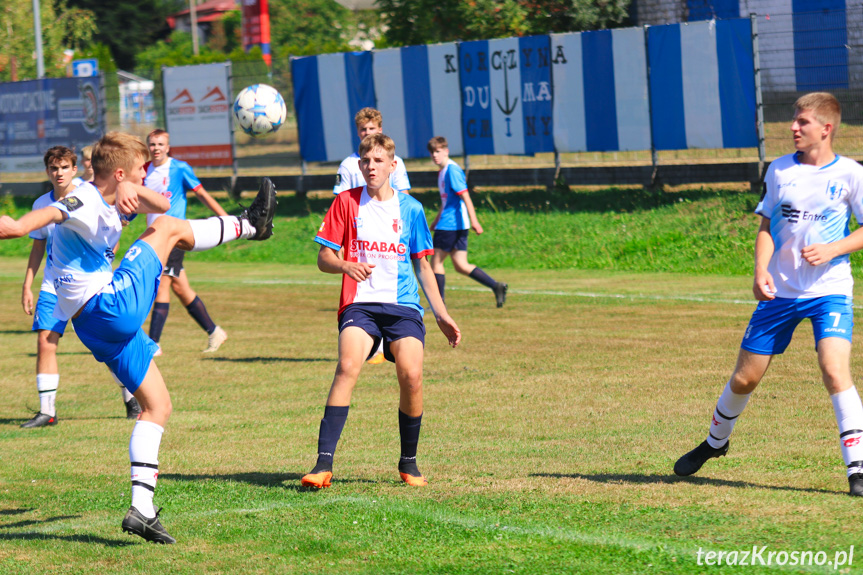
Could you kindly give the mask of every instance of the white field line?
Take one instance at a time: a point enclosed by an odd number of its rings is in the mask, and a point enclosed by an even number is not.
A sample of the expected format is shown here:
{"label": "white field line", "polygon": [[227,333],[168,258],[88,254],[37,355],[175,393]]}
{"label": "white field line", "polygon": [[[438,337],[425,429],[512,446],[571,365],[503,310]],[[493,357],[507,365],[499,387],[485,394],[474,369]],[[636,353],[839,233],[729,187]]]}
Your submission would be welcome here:
{"label": "white field line", "polygon": [[[311,495],[302,503],[290,502],[275,502],[251,508],[213,509],[204,511],[181,513],[169,513],[166,517],[169,523],[172,518],[186,521],[197,518],[218,518],[228,526],[228,515],[248,515],[272,513],[283,509],[321,507],[344,503],[412,516],[421,521],[431,521],[467,529],[481,530],[490,533],[511,534],[515,536],[539,537],[597,547],[615,547],[640,551],[654,550],[663,552],[670,557],[695,558],[698,548],[703,546],[671,544],[667,541],[654,541],[606,533],[598,534],[584,533],[576,530],[551,527],[526,527],[502,524],[497,518],[479,518],[455,513],[441,509],[433,511],[390,502],[381,504],[377,498],[357,496],[337,496],[322,500]],[[80,530],[98,528],[107,532],[114,526],[119,531],[119,513],[117,518],[87,521],[63,520],[40,526],[31,526],[20,532],[52,534],[74,531],[80,534]],[[824,572],[824,567],[797,565],[795,571]],[[783,566],[771,564],[762,566],[786,570]],[[12,536],[17,530],[6,532]]]}
{"label": "white field line", "polygon": [[[606,293],[563,290],[524,289],[511,289],[507,290],[508,295],[543,296],[549,296],[573,298],[630,300],[635,301],[674,301],[704,303],[714,303],[740,305],[755,306],[757,302],[753,299],[732,299],[717,297],[675,295]],[[195,283],[204,283],[260,285],[325,285],[337,286],[341,283],[337,281],[320,281],[296,279],[245,279],[241,280],[227,279],[209,279],[195,277]],[[479,287],[464,287],[447,285],[447,290],[475,292],[487,292],[489,288]],[[863,309],[863,304],[854,304],[853,309]]]}

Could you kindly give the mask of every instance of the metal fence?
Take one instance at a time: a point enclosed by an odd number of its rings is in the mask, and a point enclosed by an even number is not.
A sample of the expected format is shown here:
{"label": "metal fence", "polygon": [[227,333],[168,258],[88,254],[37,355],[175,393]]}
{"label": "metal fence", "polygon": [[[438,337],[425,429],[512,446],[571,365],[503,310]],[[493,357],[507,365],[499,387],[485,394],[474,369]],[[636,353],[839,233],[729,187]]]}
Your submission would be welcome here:
{"label": "metal fence", "polygon": [[[766,158],[770,160],[790,151],[789,127],[795,99],[808,91],[825,90],[834,93],[843,105],[843,121],[835,140],[836,151],[844,155],[863,160],[863,6],[855,6],[846,10],[838,10],[776,14],[758,14],[756,18],[764,111]],[[298,147],[289,58],[273,59],[271,72],[260,62],[238,62],[233,64],[233,90],[235,95],[246,85],[263,82],[273,85],[282,93],[288,106],[288,122],[278,133],[263,139],[253,139],[239,133],[237,137],[237,153],[241,175],[259,174],[265,168],[275,175],[300,173],[303,168]],[[759,161],[757,148],[719,150],[695,149],[659,152],[653,156],[649,150],[628,152],[593,152],[562,154],[556,159],[562,167],[602,166],[606,168],[657,164],[667,166],[694,163],[734,163]],[[154,82],[153,103],[157,116],[156,122],[120,122],[116,90],[109,90],[109,127],[123,129],[144,136],[153,128],[164,126],[161,80],[161,71],[137,69],[135,74]],[[539,154],[535,156],[470,156],[470,168],[546,168],[555,166],[555,154]],[[306,164],[306,174],[335,173],[333,164]],[[408,169],[412,171],[433,170],[429,161],[408,160]],[[218,174],[227,169],[210,168],[203,171]]]}

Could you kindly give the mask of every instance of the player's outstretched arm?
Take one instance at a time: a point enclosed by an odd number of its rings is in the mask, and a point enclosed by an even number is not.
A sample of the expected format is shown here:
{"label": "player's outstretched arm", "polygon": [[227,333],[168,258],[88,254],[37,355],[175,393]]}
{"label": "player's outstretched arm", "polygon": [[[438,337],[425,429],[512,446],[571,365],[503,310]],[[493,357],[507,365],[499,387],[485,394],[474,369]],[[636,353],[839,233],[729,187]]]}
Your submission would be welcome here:
{"label": "player's outstretched arm", "polygon": [[128,181],[123,181],[118,184],[116,193],[115,204],[120,214],[129,215],[133,213],[165,213],[170,207],[170,200],[160,194],[141,185],[132,183]]}
{"label": "player's outstretched arm", "polygon": [[460,197],[466,206],[471,225],[477,235],[481,234],[483,233],[483,229],[479,222],[475,212],[474,206],[471,199],[468,191],[464,191],[460,196]]}
{"label": "player's outstretched arm", "polygon": [[759,301],[768,301],[775,298],[776,289],[772,275],[768,271],[768,265],[776,248],[770,232],[770,219],[762,217],[762,219],[755,243],[755,262],[753,291],[755,298]]}
{"label": "player's outstretched arm", "polygon": [[0,216],[0,240],[18,238],[28,234],[35,230],[46,226],[52,223],[57,224],[62,223],[65,219],[65,214],[60,210],[52,206],[48,206],[28,213],[16,220],[7,215]]}
{"label": "player's outstretched arm", "polygon": [[349,262],[340,258],[335,250],[326,246],[322,245],[319,251],[317,264],[319,268],[322,272],[336,274],[343,274],[348,276],[355,281],[360,282],[364,281],[370,276],[375,265],[363,262]]}
{"label": "player's outstretched arm", "polygon": [[22,288],[22,306],[25,313],[32,316],[34,309],[34,300],[32,292],[32,283],[40,266],[46,250],[47,240],[34,240],[30,254]]}
{"label": "player's outstretched arm", "polygon": [[227,212],[223,209],[216,199],[209,194],[201,184],[195,188],[193,190],[199,200],[218,216],[228,216]]}
{"label": "player's outstretched arm", "polygon": [[814,244],[804,247],[801,251],[802,256],[811,266],[816,266],[828,263],[837,257],[855,252],[863,249],[863,226],[842,239],[828,244]]}
{"label": "player's outstretched arm", "polygon": [[415,273],[435,316],[439,328],[447,338],[448,342],[452,347],[456,347],[461,341],[461,332],[454,320],[449,316],[444,303],[440,295],[435,277],[430,264],[426,258],[424,257],[413,260]]}

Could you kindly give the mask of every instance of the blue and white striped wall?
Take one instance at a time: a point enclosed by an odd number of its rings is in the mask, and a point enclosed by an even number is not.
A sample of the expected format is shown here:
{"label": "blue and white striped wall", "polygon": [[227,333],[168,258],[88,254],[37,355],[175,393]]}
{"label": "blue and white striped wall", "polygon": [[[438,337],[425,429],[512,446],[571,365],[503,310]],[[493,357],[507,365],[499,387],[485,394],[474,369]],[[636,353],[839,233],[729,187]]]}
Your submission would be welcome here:
{"label": "blue and white striped wall", "polygon": [[758,16],[762,85],[763,91],[800,91],[837,90],[860,87],[863,83],[863,52],[858,48],[863,40],[863,8],[858,0],[633,0],[639,24],[653,25],[674,22],[685,19],[691,22],[704,20],[746,18],[753,12]]}
{"label": "blue and white striped wall", "polygon": [[736,148],[757,146],[755,97],[750,26],[749,21],[740,19],[648,27],[648,57],[650,64],[650,82],[653,142],[656,150],[668,150],[694,148]]}
{"label": "blue and white striped wall", "polygon": [[650,117],[645,39],[642,27],[591,32],[551,35],[554,85],[553,123],[555,148],[560,152],[643,150],[651,148]]}
{"label": "blue and white striped wall", "polygon": [[397,153],[403,157],[426,157],[426,142],[433,136],[446,136],[453,155],[532,154],[544,152],[612,151],[661,149],[757,147],[754,78],[749,19],[743,19],[554,35],[410,47],[380,51],[294,58],[292,68],[302,158],[311,161],[340,161],[358,148],[353,116],[362,106],[375,106],[383,113],[384,131],[395,140]]}

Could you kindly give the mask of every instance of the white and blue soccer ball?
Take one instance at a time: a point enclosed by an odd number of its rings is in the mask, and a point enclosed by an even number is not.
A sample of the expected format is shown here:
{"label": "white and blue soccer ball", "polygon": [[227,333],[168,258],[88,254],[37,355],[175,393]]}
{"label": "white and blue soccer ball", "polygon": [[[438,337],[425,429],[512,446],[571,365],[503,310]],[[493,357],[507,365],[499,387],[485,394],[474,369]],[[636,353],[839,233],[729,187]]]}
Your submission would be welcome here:
{"label": "white and blue soccer ball", "polygon": [[236,123],[244,133],[254,137],[260,137],[277,131],[285,121],[287,112],[285,101],[279,92],[271,86],[264,84],[256,84],[245,88],[240,92],[234,102],[232,110]]}

